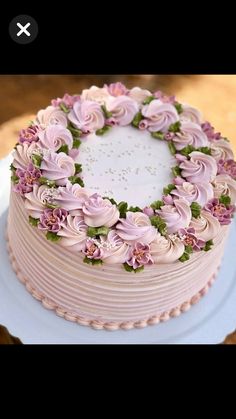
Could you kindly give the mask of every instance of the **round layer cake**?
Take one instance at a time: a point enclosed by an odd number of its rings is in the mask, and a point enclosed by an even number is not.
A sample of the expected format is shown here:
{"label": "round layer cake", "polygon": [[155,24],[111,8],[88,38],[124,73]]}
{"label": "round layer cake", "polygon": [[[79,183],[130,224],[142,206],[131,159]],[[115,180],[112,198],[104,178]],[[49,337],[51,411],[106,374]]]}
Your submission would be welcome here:
{"label": "round layer cake", "polygon": [[205,121],[198,110],[158,91],[152,92],[137,87],[129,89],[119,82],[99,88],[94,86],[77,95],[54,99],[47,108],[38,112],[35,121],[21,131],[14,151],[11,168],[12,182],[7,232],[8,248],[13,267],[20,279],[35,298],[64,318],[99,329],[114,330],[120,328],[142,327],[164,321],[187,310],[205,294],[215,277],[223,255],[229,227],[235,210],[236,194],[236,164],[229,141]]}

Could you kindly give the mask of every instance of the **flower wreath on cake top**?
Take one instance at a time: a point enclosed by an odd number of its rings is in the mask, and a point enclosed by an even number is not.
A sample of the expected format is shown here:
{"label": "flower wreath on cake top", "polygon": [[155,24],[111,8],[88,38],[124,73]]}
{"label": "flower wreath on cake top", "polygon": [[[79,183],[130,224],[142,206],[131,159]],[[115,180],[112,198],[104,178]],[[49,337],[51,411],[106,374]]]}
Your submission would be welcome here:
{"label": "flower wreath on cake top", "polygon": [[[221,226],[230,223],[235,210],[236,194],[236,164],[229,141],[216,132],[209,122],[204,122],[199,111],[188,105],[179,103],[174,97],[169,97],[158,91],[154,93],[135,87],[130,90],[120,83],[115,83],[101,88],[94,86],[78,95],[72,96],[65,94],[63,98],[52,100],[51,106],[39,111],[35,121],[30,123],[29,127],[21,131],[13,155],[14,159],[11,166],[13,190],[22,196],[30,224],[45,233],[45,238],[84,255],[84,262],[94,264],[102,263],[113,264],[122,264],[127,271],[139,272],[146,265],[188,261],[192,252],[209,251]],[[130,124],[136,129],[149,131],[154,139],[167,142],[170,151],[176,159],[176,165],[172,169],[174,181],[163,189],[163,196],[145,208],[131,207],[125,202],[116,203],[112,198],[101,196],[97,194],[89,195],[81,178],[82,168],[76,161],[80,144],[87,135],[94,132],[98,135],[103,135],[115,125],[126,126]]]}

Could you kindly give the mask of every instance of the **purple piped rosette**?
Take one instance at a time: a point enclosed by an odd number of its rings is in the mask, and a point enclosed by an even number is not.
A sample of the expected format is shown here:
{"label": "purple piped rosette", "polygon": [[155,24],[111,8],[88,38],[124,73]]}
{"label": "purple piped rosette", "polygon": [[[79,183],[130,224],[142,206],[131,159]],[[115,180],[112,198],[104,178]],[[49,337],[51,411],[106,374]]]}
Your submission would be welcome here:
{"label": "purple piped rosette", "polygon": [[[158,90],[153,92],[137,87],[129,89],[122,83],[118,82],[100,88],[95,86],[84,90],[78,95],[65,94],[62,98],[53,99],[48,107],[39,111],[34,122],[20,131],[18,140],[13,155],[14,159],[11,168],[13,191],[21,196],[29,215],[29,222],[43,233],[47,239],[77,250],[84,258],[84,262],[89,264],[114,263],[122,264],[128,272],[137,272],[154,264],[153,249],[164,244],[169,247],[173,262],[173,254],[178,254],[178,260],[183,263],[190,258],[192,253],[210,250],[219,228],[223,228],[231,223],[235,211],[236,193],[236,164],[227,139],[221,136],[209,122],[203,120],[199,111],[191,106],[178,102],[175,96],[169,96]],[[172,183],[163,187],[163,195],[143,208],[131,207],[125,202],[116,203],[113,199],[95,194],[89,195],[83,182],[83,169],[77,162],[80,144],[89,134],[104,135],[115,127],[129,125],[138,130],[149,132],[154,141],[165,141],[176,162],[172,169],[173,175]],[[201,236],[197,227],[199,223],[204,223],[205,217],[215,235],[207,243]],[[225,153],[226,148],[230,153]]]}

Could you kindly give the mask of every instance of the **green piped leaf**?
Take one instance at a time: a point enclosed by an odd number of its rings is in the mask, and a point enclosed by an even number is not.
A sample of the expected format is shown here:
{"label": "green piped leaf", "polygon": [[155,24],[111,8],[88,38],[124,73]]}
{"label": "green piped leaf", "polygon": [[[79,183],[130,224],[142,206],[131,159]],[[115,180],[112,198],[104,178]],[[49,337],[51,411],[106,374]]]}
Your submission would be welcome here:
{"label": "green piped leaf", "polygon": [[106,125],[102,128],[100,129],[99,129],[96,131],[96,135],[100,136],[105,134],[106,132],[110,130],[111,127]]}
{"label": "green piped leaf", "polygon": [[64,103],[60,103],[59,108],[60,106],[60,108],[63,112],[68,113],[70,112],[70,108],[67,107]]}
{"label": "green piped leaf", "polygon": [[38,168],[40,168],[42,160],[42,156],[35,154],[33,154],[31,158],[32,160],[33,165]]}
{"label": "green piped leaf", "polygon": [[18,175],[17,177],[14,172],[11,177],[11,180],[14,185],[18,183],[19,181]]}
{"label": "green piped leaf", "polygon": [[219,201],[220,203],[225,205],[226,206],[230,205],[231,204],[231,200],[230,196],[226,195],[221,195],[219,199]]}
{"label": "green piped leaf", "polygon": [[69,149],[67,144],[63,144],[57,151],[57,153],[63,152],[68,155],[69,153]]}
{"label": "green piped leaf", "polygon": [[108,118],[112,117],[112,112],[109,112],[106,107],[107,106],[103,105],[101,107],[104,114],[106,118]]}
{"label": "green piped leaf", "polygon": [[134,206],[136,207],[132,206],[128,208],[128,211],[133,212],[142,212],[142,209],[140,207],[136,206]]}
{"label": "green piped leaf", "polygon": [[168,184],[168,186],[163,188],[163,194],[166,195],[170,194],[171,191],[175,189],[176,189],[176,185],[172,184]]}
{"label": "green piped leaf", "polygon": [[137,113],[134,118],[132,122],[132,125],[137,128],[138,128],[140,122],[143,118],[141,111]]}
{"label": "green piped leaf", "polygon": [[181,176],[181,172],[182,172],[179,166],[176,166],[171,169],[174,176]]}
{"label": "green piped leaf", "polygon": [[211,148],[207,147],[201,147],[197,149],[199,151],[205,154],[210,155],[211,155]]}
{"label": "green piped leaf", "polygon": [[161,200],[156,200],[158,201],[154,201],[150,206],[153,210],[157,210],[160,209],[163,205],[164,207],[164,202]]}
{"label": "green piped leaf", "polygon": [[210,241],[207,241],[203,249],[204,251],[208,251],[211,250],[212,246],[214,245],[213,240],[208,240]]}
{"label": "green piped leaf", "polygon": [[92,237],[98,236],[100,235],[104,235],[106,236],[108,234],[109,230],[109,228],[105,226],[100,226],[102,227],[88,227],[87,232],[87,236]]}
{"label": "green piped leaf", "polygon": [[145,266],[142,266],[138,268],[134,269],[133,267],[126,263],[123,264],[125,270],[128,272],[132,272],[137,273],[143,271],[144,267]]}
{"label": "green piped leaf", "polygon": [[197,150],[191,145],[187,145],[187,146],[183,148],[183,149],[179,151],[179,153],[187,157],[188,157],[188,155],[192,152]]}
{"label": "green piped leaf", "polygon": [[103,261],[100,259],[91,259],[86,256],[85,257],[83,260],[83,262],[87,264],[96,265],[103,264]]}
{"label": "green piped leaf", "polygon": [[179,115],[180,114],[183,112],[183,108],[181,104],[177,102],[175,102],[174,106],[176,109]]}
{"label": "green piped leaf", "polygon": [[82,165],[78,163],[75,163],[75,174],[77,174],[81,172],[82,170]]}
{"label": "green piped leaf", "polygon": [[179,261],[184,262],[188,261],[190,258],[190,257],[189,253],[185,252],[183,254],[179,259]]}
{"label": "green piped leaf", "polygon": [[151,96],[153,95],[146,97],[142,103],[144,104],[142,105],[147,105],[148,104],[157,98],[154,97],[156,96]]}
{"label": "green piped leaf", "polygon": [[170,125],[168,131],[170,132],[177,133],[175,132],[180,132],[180,129],[181,125],[180,121],[178,121]]}
{"label": "green piped leaf", "polygon": [[166,224],[163,219],[159,216],[157,215],[155,215],[150,217],[151,224],[156,228],[157,228],[161,235],[166,235],[167,233],[167,229]]}
{"label": "green piped leaf", "polygon": [[156,131],[158,132],[152,132],[151,135],[153,138],[161,140],[164,140],[165,134],[160,131]]}
{"label": "green piped leaf", "polygon": [[118,205],[118,209],[120,213],[120,218],[124,218],[126,217],[126,213],[128,209],[128,205],[127,202],[123,201],[121,201]]}
{"label": "green piped leaf", "polygon": [[186,245],[185,248],[185,252],[189,254],[193,253],[193,249],[191,245]]}
{"label": "green piped leaf", "polygon": [[59,208],[59,205],[53,204],[47,202],[45,206],[47,207],[45,208],[54,209]]}
{"label": "green piped leaf", "polygon": [[76,138],[81,136],[82,135],[82,131],[74,127],[70,124],[68,124],[67,129],[70,130],[71,133],[73,137],[77,137]]}
{"label": "green piped leaf", "polygon": [[40,184],[43,185],[45,185],[49,187],[49,188],[54,187],[56,186],[56,182],[54,180],[50,180],[45,177],[41,177],[38,179]]}
{"label": "green piped leaf", "polygon": [[40,220],[35,218],[31,216],[29,216],[29,222],[32,226],[37,227]]}
{"label": "green piped leaf", "polygon": [[171,154],[174,155],[175,155],[177,151],[175,146],[173,142],[174,141],[168,141],[168,147],[170,151]]}
{"label": "green piped leaf", "polygon": [[81,140],[78,138],[74,138],[73,141],[73,147],[74,149],[78,149],[81,144]]}
{"label": "green piped leaf", "polygon": [[48,231],[46,235],[47,240],[49,240],[53,242],[56,242],[60,240],[62,238],[55,233],[50,231]]}
{"label": "green piped leaf", "polygon": [[201,213],[201,206],[196,202],[192,202],[190,206],[192,214],[192,217],[197,218],[199,218]]}
{"label": "green piped leaf", "polygon": [[116,201],[112,198],[104,196],[103,199],[105,199],[109,200],[112,204],[117,206],[118,205]]}
{"label": "green piped leaf", "polygon": [[82,179],[79,177],[78,178],[75,174],[75,176],[72,176],[68,177],[68,179],[74,186],[74,184],[78,184],[82,187],[84,187],[84,183]]}

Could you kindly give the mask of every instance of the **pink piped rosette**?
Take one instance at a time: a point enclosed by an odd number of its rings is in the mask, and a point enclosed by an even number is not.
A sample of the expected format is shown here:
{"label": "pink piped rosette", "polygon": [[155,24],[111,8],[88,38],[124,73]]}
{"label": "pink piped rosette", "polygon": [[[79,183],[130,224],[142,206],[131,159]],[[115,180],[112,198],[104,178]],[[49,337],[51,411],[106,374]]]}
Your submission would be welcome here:
{"label": "pink piped rosette", "polygon": [[[236,195],[236,164],[229,141],[213,128],[209,122],[203,120],[201,113],[196,109],[186,104],[179,103],[174,96],[169,96],[158,90],[153,92],[137,87],[130,89],[119,82],[101,87],[93,86],[82,91],[80,95],[72,95],[66,94],[61,98],[54,99],[47,108],[39,111],[34,122],[20,131],[18,140],[13,155],[14,159],[11,168],[13,191],[21,195],[32,227],[37,228],[45,237],[61,246],[82,254],[85,263],[96,264],[122,264],[128,272],[137,272],[153,264],[185,262],[191,257],[191,253],[210,250],[221,226],[230,224],[235,211]],[[88,192],[82,178],[82,167],[77,162],[80,144],[89,134],[104,135],[115,126],[126,126],[131,124],[134,130],[147,130],[156,141],[165,141],[176,161],[176,166],[171,169],[173,173],[173,181],[163,189],[163,195],[144,208],[131,207],[125,202],[116,203],[113,199]]]}

